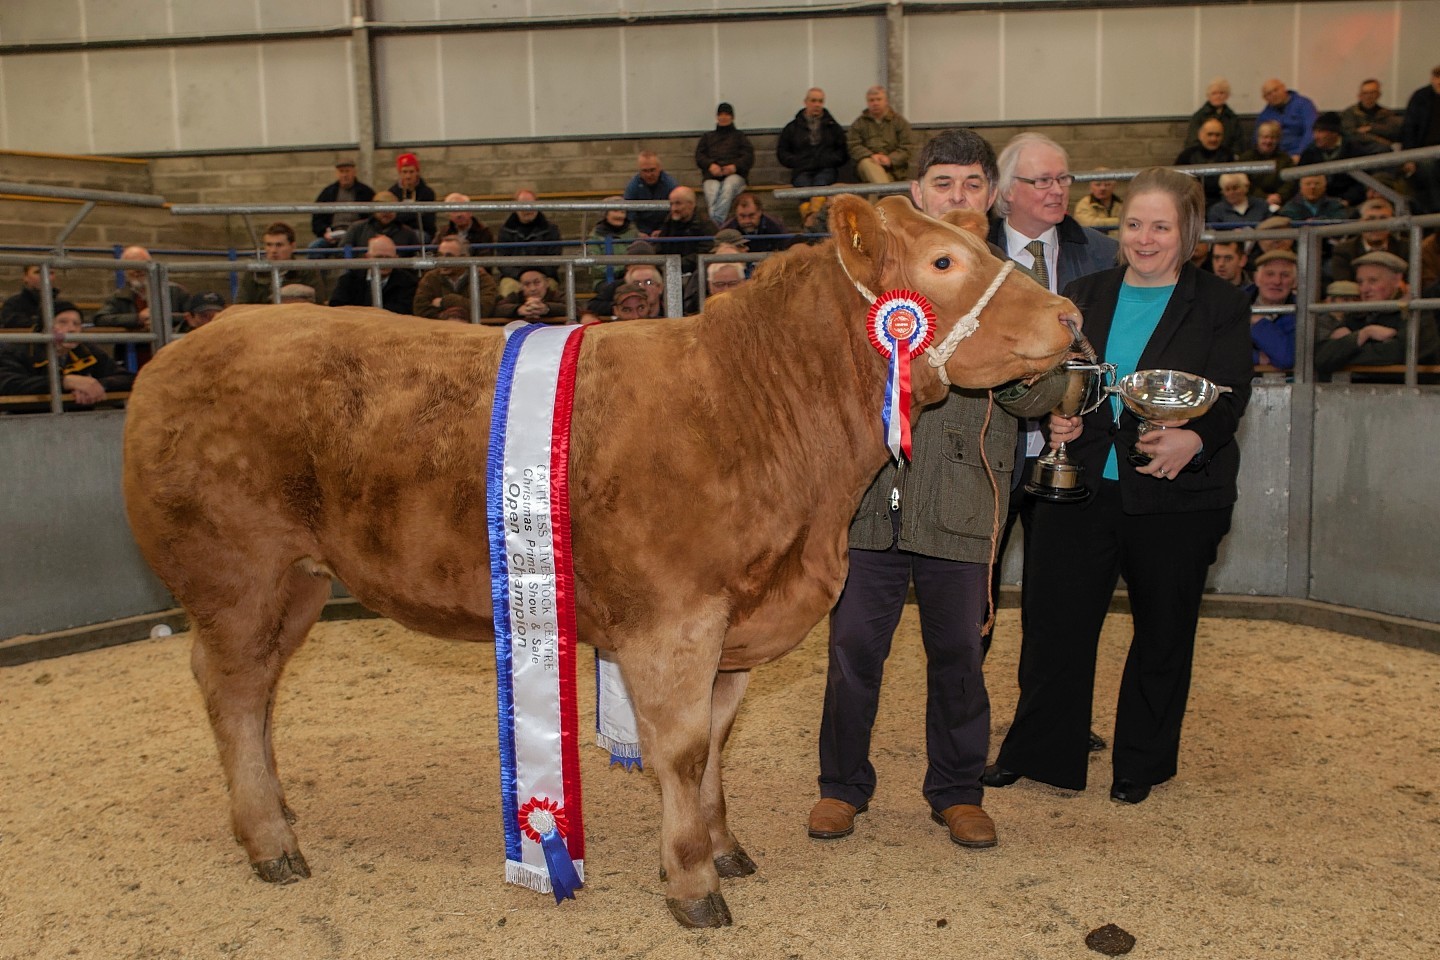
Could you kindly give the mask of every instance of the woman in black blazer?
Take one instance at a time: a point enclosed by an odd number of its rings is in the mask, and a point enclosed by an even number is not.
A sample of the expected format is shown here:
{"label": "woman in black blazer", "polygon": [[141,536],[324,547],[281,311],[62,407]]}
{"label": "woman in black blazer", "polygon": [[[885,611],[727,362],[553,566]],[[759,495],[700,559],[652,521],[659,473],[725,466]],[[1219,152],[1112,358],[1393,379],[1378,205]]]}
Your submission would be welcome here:
{"label": "woman in black blazer", "polygon": [[[1119,693],[1114,733],[1112,799],[1135,804],[1176,773],[1180,733],[1188,695],[1195,634],[1207,571],[1230,524],[1240,461],[1234,433],[1249,398],[1252,369],[1248,303],[1241,290],[1188,263],[1204,224],[1203,192],[1195,179],[1165,168],[1150,168],[1135,177],[1121,223],[1119,267],[1077,280],[1064,290],[1085,316],[1085,333],[1101,358],[1117,364],[1119,376],[1137,369],[1177,369],[1232,388],[1199,418],[1138,437],[1139,420],[1113,398],[1085,417],[1050,416],[1051,446],[1065,441],[1071,458],[1083,464],[1091,498],[1080,504],[1036,501],[1025,531],[1023,630],[1017,713],[994,765],[986,769],[982,782],[1000,788],[1026,777],[1070,789],[1085,788],[1097,643],[1119,575],[1125,577],[1135,627]],[[1127,458],[1134,449],[1153,457],[1137,468]]]}

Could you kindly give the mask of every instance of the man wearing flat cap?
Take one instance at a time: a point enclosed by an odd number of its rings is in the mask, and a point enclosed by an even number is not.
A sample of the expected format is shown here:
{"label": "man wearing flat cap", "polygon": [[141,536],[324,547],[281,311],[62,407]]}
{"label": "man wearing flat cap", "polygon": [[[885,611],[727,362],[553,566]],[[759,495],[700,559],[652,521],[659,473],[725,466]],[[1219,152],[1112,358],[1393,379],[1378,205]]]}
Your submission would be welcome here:
{"label": "man wearing flat cap", "polygon": [[[315,199],[314,203],[369,203],[376,196],[373,188],[357,179],[355,161],[343,158],[335,163],[336,180],[322,190]],[[313,250],[333,249],[338,246],[348,227],[366,215],[350,213],[329,214],[318,212],[311,217],[311,228],[315,238],[308,246]]]}
{"label": "man wearing flat cap", "polygon": [[[1349,365],[1391,365],[1405,363],[1407,310],[1378,309],[1372,312],[1323,315],[1317,318],[1315,362],[1317,374],[1323,379]],[[1377,251],[1364,254],[1352,261],[1361,302],[1403,301],[1409,298],[1404,278],[1408,268],[1407,262],[1392,253]],[[1437,333],[1433,315],[1427,312],[1416,315],[1419,328],[1417,363],[1433,363],[1440,352],[1440,337]]]}
{"label": "man wearing flat cap", "polygon": [[[1257,364],[1268,364],[1282,370],[1294,368],[1296,319],[1293,311],[1279,313],[1256,312],[1251,314],[1251,333],[1254,350],[1253,361]],[[1256,289],[1251,303],[1255,307],[1275,307],[1294,304],[1298,264],[1296,254],[1288,250],[1278,249],[1261,254],[1257,259],[1253,285]]]}

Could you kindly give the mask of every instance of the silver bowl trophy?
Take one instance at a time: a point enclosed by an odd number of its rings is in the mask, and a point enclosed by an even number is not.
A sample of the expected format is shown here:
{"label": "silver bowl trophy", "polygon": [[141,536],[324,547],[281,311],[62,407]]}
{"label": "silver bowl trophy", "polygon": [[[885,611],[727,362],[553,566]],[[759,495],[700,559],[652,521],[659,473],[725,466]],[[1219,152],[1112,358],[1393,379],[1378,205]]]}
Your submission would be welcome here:
{"label": "silver bowl trophy", "polygon": [[[1176,370],[1139,370],[1122,378],[1106,391],[1118,394],[1125,406],[1141,420],[1138,431],[1140,438],[1153,430],[1166,428],[1167,424],[1196,418],[1208,411],[1222,393],[1230,392],[1231,388],[1218,386],[1204,377]],[[1150,462],[1151,457],[1136,450],[1131,452],[1128,458],[1133,465],[1142,466]]]}

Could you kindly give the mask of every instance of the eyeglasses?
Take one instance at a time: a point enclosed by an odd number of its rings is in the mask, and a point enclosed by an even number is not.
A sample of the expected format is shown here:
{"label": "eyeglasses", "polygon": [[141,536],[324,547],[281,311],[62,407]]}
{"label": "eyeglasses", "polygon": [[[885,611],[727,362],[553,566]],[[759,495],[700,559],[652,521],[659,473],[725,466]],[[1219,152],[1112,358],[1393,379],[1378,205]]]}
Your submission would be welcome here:
{"label": "eyeglasses", "polygon": [[629,282],[642,286],[657,286],[661,282],[656,279],[652,278],[635,279]]}
{"label": "eyeglasses", "polygon": [[1064,188],[1070,187],[1075,182],[1075,177],[1069,173],[1055,177],[1048,177],[1030,178],[1015,176],[1015,180],[1029,184],[1038,190],[1044,191],[1057,184]]}

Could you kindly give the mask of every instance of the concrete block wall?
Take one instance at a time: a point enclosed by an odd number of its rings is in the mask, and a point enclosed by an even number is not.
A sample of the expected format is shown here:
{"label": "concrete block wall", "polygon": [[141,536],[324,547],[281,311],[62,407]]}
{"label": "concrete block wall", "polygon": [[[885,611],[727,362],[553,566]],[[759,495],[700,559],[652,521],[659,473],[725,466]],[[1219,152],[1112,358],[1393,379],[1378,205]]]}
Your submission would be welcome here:
{"label": "concrete block wall", "polygon": [[[142,160],[3,154],[4,179],[158,195],[176,203],[308,202],[333,179],[336,159],[356,156],[353,150],[304,150],[287,152],[165,156]],[[537,190],[543,199],[589,198],[619,193],[634,171],[638,150],[655,149],[665,168],[683,183],[698,187],[701,178],[692,158],[696,136],[454,145],[416,148],[424,177],[441,197],[455,190],[479,199],[507,199],[523,186]],[[1133,167],[1171,162],[1180,149],[1185,120],[983,127],[980,132],[999,150],[1014,134],[1027,130],[1045,133],[1069,149],[1074,170]],[[98,205],[70,238],[72,247],[140,243],[156,249],[250,249],[249,227],[241,217],[174,217],[168,211]],[[0,243],[50,243],[77,208],[72,202],[0,198]],[[750,183],[761,186],[788,185],[788,172],[774,159],[775,133],[751,134],[757,156]],[[66,295],[88,302],[98,301],[113,284],[113,276],[75,270],[61,281]],[[377,150],[374,170],[367,181],[378,190],[395,181],[394,158],[405,149]],[[595,222],[596,214],[564,214],[554,217],[566,238],[580,238]],[[766,209],[796,229],[800,225],[796,203],[769,200]],[[228,290],[224,275],[183,277],[188,288]],[[19,268],[0,267],[0,294],[18,287]],[[296,230],[302,244],[310,238],[308,217],[284,217]],[[480,217],[494,229],[505,219],[503,214]],[[1078,198],[1085,190],[1078,184],[1073,191]]]}

